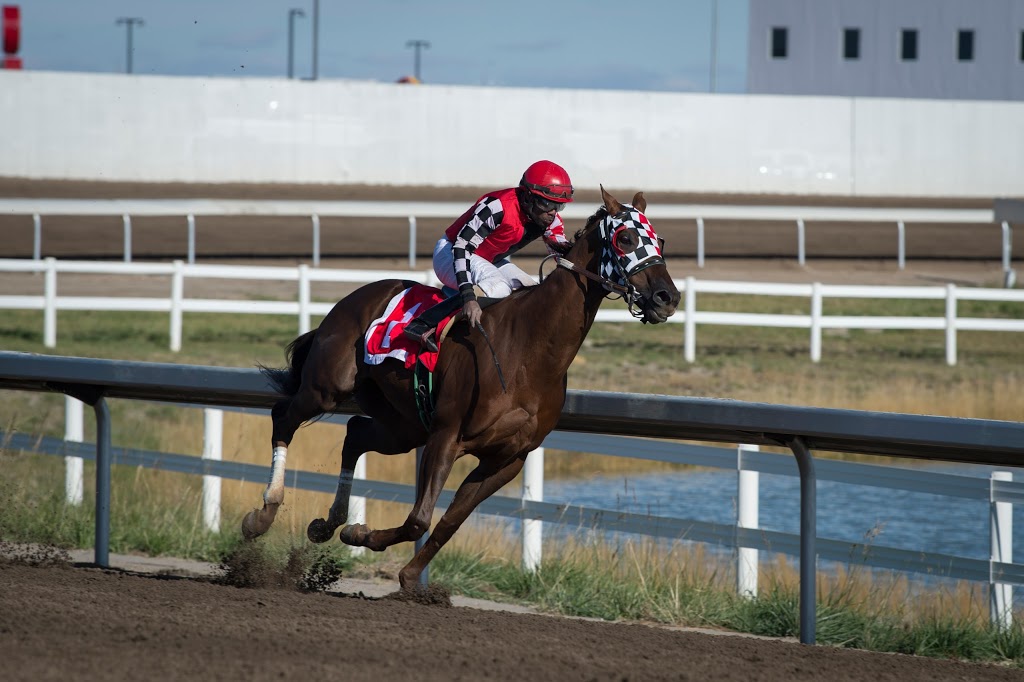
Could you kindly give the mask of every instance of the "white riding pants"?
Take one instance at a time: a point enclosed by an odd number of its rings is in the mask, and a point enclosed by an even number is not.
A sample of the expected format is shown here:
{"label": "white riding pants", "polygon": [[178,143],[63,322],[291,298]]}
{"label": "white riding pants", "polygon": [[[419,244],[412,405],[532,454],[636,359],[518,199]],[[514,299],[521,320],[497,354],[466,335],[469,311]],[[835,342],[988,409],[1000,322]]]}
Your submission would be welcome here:
{"label": "white riding pants", "polygon": [[[508,296],[512,291],[524,287],[538,285],[536,280],[505,258],[492,263],[474,254],[469,257],[469,269],[470,281],[481,289],[486,297],[501,298]],[[457,291],[459,287],[455,276],[452,244],[446,237],[442,237],[435,245],[433,260],[435,274],[444,285]]]}

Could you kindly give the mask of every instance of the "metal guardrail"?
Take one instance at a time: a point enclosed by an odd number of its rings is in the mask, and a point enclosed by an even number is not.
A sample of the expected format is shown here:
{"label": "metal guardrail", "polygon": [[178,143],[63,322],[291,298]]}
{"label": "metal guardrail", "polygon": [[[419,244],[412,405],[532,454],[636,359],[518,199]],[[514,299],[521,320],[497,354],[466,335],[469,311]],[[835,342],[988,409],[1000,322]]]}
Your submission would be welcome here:
{"label": "metal guardrail", "polygon": [[[815,642],[816,559],[819,554],[816,538],[816,475],[811,450],[854,452],[976,464],[1018,465],[1024,461],[1024,423],[787,406],[727,400],[580,391],[569,391],[556,429],[564,431],[787,446],[797,458],[801,478],[800,569],[800,641]],[[111,447],[109,410],[105,398],[143,399],[170,402],[269,408],[277,398],[257,370],[51,356],[0,351],[0,388],[68,393],[94,406],[97,417],[97,465],[96,562],[104,566],[108,560]],[[739,530],[719,524],[687,524],[685,528],[672,528],[668,536],[713,537],[724,531],[757,548],[766,537],[771,545],[786,539],[771,532]],[[610,529],[628,530],[641,523],[650,535],[650,519],[645,515],[617,515]],[[565,508],[551,503],[526,502],[530,516],[564,515]],[[822,551],[849,553],[849,542],[835,547],[823,540]],[[358,407],[351,403],[341,406],[339,413],[358,413]],[[1013,564],[997,566],[1015,580]],[[521,502],[510,501],[519,516]]]}

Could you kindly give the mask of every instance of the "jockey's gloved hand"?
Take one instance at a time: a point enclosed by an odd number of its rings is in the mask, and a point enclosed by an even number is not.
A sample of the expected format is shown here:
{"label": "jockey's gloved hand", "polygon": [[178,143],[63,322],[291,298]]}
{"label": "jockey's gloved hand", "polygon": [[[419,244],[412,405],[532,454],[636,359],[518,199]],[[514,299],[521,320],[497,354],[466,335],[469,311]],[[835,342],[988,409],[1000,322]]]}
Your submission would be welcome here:
{"label": "jockey's gloved hand", "polygon": [[469,323],[471,327],[475,327],[479,325],[482,317],[482,310],[478,302],[474,299],[466,302],[463,307],[462,311],[462,315]]}

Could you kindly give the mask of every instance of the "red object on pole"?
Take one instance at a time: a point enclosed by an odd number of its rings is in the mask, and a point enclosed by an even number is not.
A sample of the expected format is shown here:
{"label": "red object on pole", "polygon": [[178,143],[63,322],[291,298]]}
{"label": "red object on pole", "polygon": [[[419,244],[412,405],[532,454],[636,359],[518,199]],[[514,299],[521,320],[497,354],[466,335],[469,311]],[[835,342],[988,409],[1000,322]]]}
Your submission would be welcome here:
{"label": "red object on pole", "polygon": [[20,35],[20,8],[16,5],[4,5],[2,8],[2,22],[3,50],[6,55],[14,55],[19,51]]}

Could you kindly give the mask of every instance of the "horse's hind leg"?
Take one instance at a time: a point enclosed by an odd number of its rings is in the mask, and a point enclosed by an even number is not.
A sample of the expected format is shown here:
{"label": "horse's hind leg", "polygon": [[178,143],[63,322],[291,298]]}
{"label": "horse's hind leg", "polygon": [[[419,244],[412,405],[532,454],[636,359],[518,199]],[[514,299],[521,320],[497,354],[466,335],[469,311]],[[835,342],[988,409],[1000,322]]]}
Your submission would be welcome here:
{"label": "horse's hind leg", "polygon": [[273,450],[270,480],[263,494],[263,507],[249,512],[244,518],[242,524],[242,532],[244,537],[251,540],[267,532],[272,525],[279,507],[284,500],[284,476],[288,448],[296,430],[305,422],[314,418],[326,411],[325,406],[313,391],[309,390],[303,385],[295,396],[278,401],[272,409],[271,415],[273,422],[272,445]]}
{"label": "horse's hind leg", "polygon": [[307,536],[312,542],[319,543],[325,542],[332,537],[336,529],[347,522],[352,483],[354,470],[359,459],[365,452],[372,451],[387,455],[405,453],[417,446],[421,440],[421,434],[415,429],[397,427],[389,421],[361,416],[355,416],[349,420],[342,451],[342,463],[335,498],[326,519],[319,518],[311,521],[307,529]]}
{"label": "horse's hind leg", "polygon": [[418,479],[423,482],[411,511],[403,525],[395,528],[379,530],[371,530],[364,525],[346,526],[342,531],[340,537],[341,541],[352,546],[363,546],[379,552],[396,543],[416,540],[428,530],[434,507],[457,456],[455,430],[431,433],[424,448]]}
{"label": "horse's hind leg", "polygon": [[400,586],[404,589],[410,588],[418,582],[420,574],[438,552],[450,539],[477,506],[510,481],[523,469],[526,453],[495,469],[482,462],[469,474],[457,490],[452,502],[426,541],[412,559],[399,573]]}

